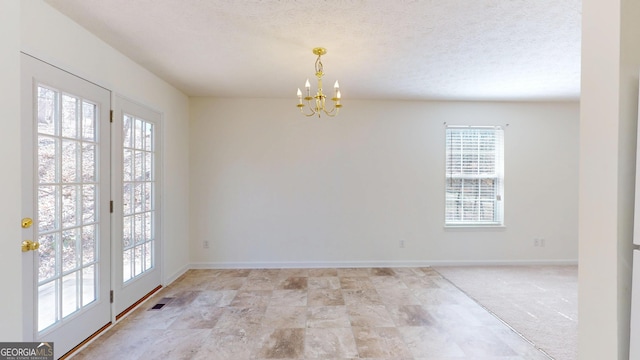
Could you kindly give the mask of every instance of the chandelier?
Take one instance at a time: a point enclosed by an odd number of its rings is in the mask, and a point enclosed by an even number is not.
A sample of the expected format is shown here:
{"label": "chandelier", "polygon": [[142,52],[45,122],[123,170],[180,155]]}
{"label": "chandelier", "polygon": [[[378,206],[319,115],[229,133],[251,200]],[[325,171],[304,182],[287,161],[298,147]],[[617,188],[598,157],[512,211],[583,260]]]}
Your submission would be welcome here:
{"label": "chandelier", "polygon": [[[315,65],[315,74],[318,80],[317,90],[315,95],[311,97],[311,92],[309,80],[307,79],[305,84],[306,94],[305,98],[302,95],[302,91],[298,87],[297,94],[299,103],[297,105],[301,113],[308,117],[316,115],[320,117],[322,112],[331,117],[335,117],[342,106],[340,103],[341,95],[339,88],[339,84],[337,80],[334,85],[334,91],[332,99],[333,103],[333,108],[329,110],[326,107],[326,96],[323,92],[322,85],[322,78],[324,74],[323,69],[323,65],[321,61],[321,56],[326,54],[326,49],[319,47],[312,50],[313,54],[318,55]],[[305,112],[305,107],[308,110]]]}

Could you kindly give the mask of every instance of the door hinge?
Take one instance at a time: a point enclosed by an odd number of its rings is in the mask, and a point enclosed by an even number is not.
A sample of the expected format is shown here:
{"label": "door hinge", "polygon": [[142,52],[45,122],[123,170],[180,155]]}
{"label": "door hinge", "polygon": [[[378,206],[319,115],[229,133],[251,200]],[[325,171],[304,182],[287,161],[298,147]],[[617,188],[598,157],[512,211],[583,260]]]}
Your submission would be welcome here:
{"label": "door hinge", "polygon": [[114,301],[114,292],[112,289],[110,292],[110,303],[113,303]]}
{"label": "door hinge", "polygon": [[110,110],[110,122],[113,123],[114,119],[114,114],[113,110]]}
{"label": "door hinge", "polygon": [[113,213],[114,209],[113,199],[112,201],[111,199],[110,204],[110,213]]}

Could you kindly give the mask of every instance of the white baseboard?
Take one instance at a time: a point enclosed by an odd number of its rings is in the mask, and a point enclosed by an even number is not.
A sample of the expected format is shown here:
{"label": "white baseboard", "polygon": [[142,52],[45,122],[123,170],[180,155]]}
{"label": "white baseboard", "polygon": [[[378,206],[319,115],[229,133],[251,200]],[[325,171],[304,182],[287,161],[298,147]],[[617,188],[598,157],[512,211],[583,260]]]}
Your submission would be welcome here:
{"label": "white baseboard", "polygon": [[469,261],[465,260],[461,261],[444,261],[431,263],[431,266],[537,266],[549,266],[578,265],[578,259],[557,259],[555,260],[491,260]]}
{"label": "white baseboard", "polygon": [[347,268],[370,267],[419,267],[442,266],[478,266],[519,265],[523,266],[530,265],[577,265],[579,260],[565,259],[557,260],[477,260],[472,261],[468,260],[435,260],[413,261],[342,261],[334,262],[330,261],[324,262],[236,262],[207,262],[193,263],[188,267],[191,269],[259,269],[282,268]]}
{"label": "white baseboard", "polygon": [[416,267],[429,266],[428,262],[420,261],[336,261],[326,261],[320,262],[309,261],[305,262],[218,262],[196,263],[191,264],[191,269],[235,269],[239,268],[248,269],[292,268],[347,268],[370,267]]}

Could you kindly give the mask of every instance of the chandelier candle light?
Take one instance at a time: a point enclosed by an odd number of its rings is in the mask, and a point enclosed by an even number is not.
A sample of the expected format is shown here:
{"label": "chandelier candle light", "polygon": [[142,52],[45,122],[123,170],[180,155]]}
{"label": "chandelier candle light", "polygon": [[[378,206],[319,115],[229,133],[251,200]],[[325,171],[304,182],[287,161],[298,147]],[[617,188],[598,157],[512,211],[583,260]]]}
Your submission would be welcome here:
{"label": "chandelier candle light", "polygon": [[[298,87],[297,94],[299,102],[296,106],[300,109],[301,113],[308,117],[316,115],[316,113],[319,118],[323,112],[330,117],[335,117],[342,106],[340,103],[341,95],[339,88],[339,84],[337,80],[334,85],[334,93],[331,99],[334,103],[333,109],[328,110],[325,103],[326,97],[322,89],[323,65],[321,61],[321,56],[326,54],[326,49],[318,47],[313,49],[313,54],[318,55],[315,65],[315,74],[318,79],[318,85],[316,95],[311,97],[309,80],[307,78],[305,85],[306,91],[306,95],[303,99],[302,92]],[[304,111],[304,107],[308,107],[309,112]],[[311,103],[315,98],[315,104]]]}

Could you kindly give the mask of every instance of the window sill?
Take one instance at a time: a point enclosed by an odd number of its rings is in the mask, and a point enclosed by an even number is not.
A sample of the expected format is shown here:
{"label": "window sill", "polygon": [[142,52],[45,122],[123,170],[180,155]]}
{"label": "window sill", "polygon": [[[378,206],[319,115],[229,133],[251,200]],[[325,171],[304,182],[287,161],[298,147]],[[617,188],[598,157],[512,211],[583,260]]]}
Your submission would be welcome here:
{"label": "window sill", "polygon": [[469,229],[467,230],[491,229],[493,230],[506,229],[506,226],[503,224],[445,224],[444,226],[445,230],[453,230],[458,229],[462,230]]}

